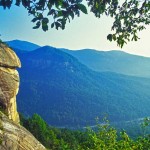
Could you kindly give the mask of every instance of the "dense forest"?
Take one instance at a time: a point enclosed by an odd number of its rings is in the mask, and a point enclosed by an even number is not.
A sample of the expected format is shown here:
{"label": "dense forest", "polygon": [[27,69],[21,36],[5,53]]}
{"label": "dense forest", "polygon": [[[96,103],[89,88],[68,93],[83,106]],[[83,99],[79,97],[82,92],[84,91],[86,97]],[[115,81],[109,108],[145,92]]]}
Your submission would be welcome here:
{"label": "dense forest", "polygon": [[101,117],[107,112],[110,121],[126,121],[141,118],[147,116],[149,116],[150,112],[149,106],[150,104],[150,95],[149,91],[150,87],[150,79],[138,77],[128,76],[110,72],[97,72],[93,71],[86,66],[81,63],[74,57],[58,49],[49,46],[45,46],[40,48],[33,51],[27,52],[22,52],[18,50],[17,53],[22,63],[22,67],[19,71],[21,84],[20,85],[20,90],[17,98],[18,110],[28,116],[38,113],[48,124],[59,127],[76,127],[81,126],[94,125],[96,117]]}
{"label": "dense forest", "polygon": [[[21,86],[20,90],[25,93],[19,93],[18,98],[24,101],[19,101],[21,107],[29,113],[30,117],[25,117],[20,114],[21,124],[31,132],[47,149],[56,150],[114,150],[148,150],[150,146],[150,118],[145,118],[143,122],[141,117],[148,116],[149,112],[149,98],[150,78],[145,78],[135,77],[109,72],[94,72],[84,65],[80,63],[77,59],[70,55],[55,48],[45,46],[34,51],[28,52],[21,51],[17,48],[16,51],[20,57],[24,68],[20,70],[21,78]],[[111,124],[105,117],[102,121],[98,119],[94,120],[94,116],[97,116],[101,118],[104,112],[110,115],[109,117]],[[52,122],[44,121],[38,114],[34,114],[31,118],[31,114],[38,111],[42,114]],[[66,124],[72,127],[79,124],[80,123],[78,130],[73,128],[72,130],[64,128]],[[57,128],[49,125],[54,125],[61,126],[61,128]],[[89,127],[82,127],[88,125],[94,125]]]}
{"label": "dense forest", "polygon": [[35,114],[31,117],[26,119],[23,115],[20,115],[21,120],[21,124],[25,127],[43,144],[47,149],[56,150],[109,150],[107,149],[114,150],[148,150],[150,147],[150,136],[147,134],[146,129],[149,126],[150,122],[149,118],[145,118],[141,125],[142,132],[140,133],[141,135],[136,131],[136,127],[133,128],[133,132],[137,132],[137,134],[134,138],[129,136],[125,130],[117,131],[114,127],[110,126],[110,125],[106,118],[103,119],[103,124],[98,124],[98,121],[96,129],[93,129],[89,127],[83,130],[71,130],[63,128],[55,128],[48,125],[39,115]]}
{"label": "dense forest", "polygon": [[90,49],[76,50],[60,49],[69,54],[70,54],[76,58],[83,64],[87,66],[91,69],[100,72],[106,72],[106,71],[118,73],[126,75],[129,75],[141,77],[145,77],[149,78],[150,76],[150,68],[149,70],[150,63],[150,59],[149,57],[145,57],[133,54],[125,53],[127,52],[117,50],[107,51],[101,51]]}

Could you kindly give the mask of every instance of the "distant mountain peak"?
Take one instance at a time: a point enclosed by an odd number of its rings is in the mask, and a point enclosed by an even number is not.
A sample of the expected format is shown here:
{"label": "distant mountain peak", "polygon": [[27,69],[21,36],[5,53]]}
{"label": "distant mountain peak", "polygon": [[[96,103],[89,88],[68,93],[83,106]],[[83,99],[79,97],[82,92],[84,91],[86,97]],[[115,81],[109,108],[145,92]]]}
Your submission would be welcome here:
{"label": "distant mountain peak", "polygon": [[40,51],[42,56],[43,53],[43,55],[46,54],[47,56],[49,55],[56,54],[54,55],[59,55],[61,57],[65,57],[72,58],[76,60],[78,60],[76,58],[69,54],[64,51],[63,51],[60,49],[50,46],[46,45],[46,46],[41,47],[33,51],[33,53],[38,53],[38,55]]}
{"label": "distant mountain peak", "polygon": [[38,48],[40,48],[40,46],[36,44],[26,41],[18,40],[17,39],[10,41],[6,41],[7,44],[14,49],[19,49],[25,51],[32,51]]}
{"label": "distant mountain peak", "polygon": [[[46,46],[39,47],[38,49],[34,50],[34,52],[38,52],[41,51],[44,55],[44,53],[49,54],[61,52],[64,53],[66,52],[63,52],[60,50],[54,47],[46,45]],[[67,52],[66,54],[68,54]]]}

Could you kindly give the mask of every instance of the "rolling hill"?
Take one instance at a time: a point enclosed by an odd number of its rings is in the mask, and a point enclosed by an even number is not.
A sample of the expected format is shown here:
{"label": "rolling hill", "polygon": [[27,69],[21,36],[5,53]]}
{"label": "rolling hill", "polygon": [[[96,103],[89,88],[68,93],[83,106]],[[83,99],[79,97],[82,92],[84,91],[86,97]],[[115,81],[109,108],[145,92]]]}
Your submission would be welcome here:
{"label": "rolling hill", "polygon": [[[126,75],[142,77],[150,78],[150,58],[126,53],[126,52],[121,51],[117,50],[107,51],[99,51],[91,49],[76,50],[60,49],[61,50],[77,58],[81,63],[85,65],[91,69],[95,71],[102,72],[113,72]],[[16,50],[31,51],[41,47],[40,46],[36,44],[30,42],[17,40],[12,40],[14,41],[8,41],[7,44],[9,45]]]}
{"label": "rolling hill", "polygon": [[126,53],[122,51],[112,50],[114,51],[98,51],[90,49],[86,49],[82,50],[73,51],[65,49],[61,49],[64,51],[70,54],[75,57],[82,63],[92,69],[96,71],[103,72],[107,71],[114,72],[122,74],[135,76],[144,77],[150,77],[150,58]]}
{"label": "rolling hill", "polygon": [[39,45],[29,42],[25,41],[17,40],[14,40],[10,41],[6,41],[7,44],[11,47],[15,49],[19,49],[25,51],[31,51],[36,49],[40,47]]}
{"label": "rolling hill", "polygon": [[95,117],[104,117],[104,114],[108,114],[111,121],[117,121],[130,120],[150,115],[150,111],[149,107],[150,103],[150,79],[147,78],[133,77],[110,72],[97,72],[93,71],[84,65],[79,62],[79,60],[69,54],[66,53],[61,50],[49,46],[45,46],[32,51],[23,53],[17,49],[17,53],[22,63],[22,68],[19,70],[20,74],[21,82],[20,89],[17,100],[18,106],[19,111],[25,114],[30,116],[34,113],[38,113],[40,115],[46,120],[48,124],[57,126],[62,127],[73,127],[91,125],[95,124]]}

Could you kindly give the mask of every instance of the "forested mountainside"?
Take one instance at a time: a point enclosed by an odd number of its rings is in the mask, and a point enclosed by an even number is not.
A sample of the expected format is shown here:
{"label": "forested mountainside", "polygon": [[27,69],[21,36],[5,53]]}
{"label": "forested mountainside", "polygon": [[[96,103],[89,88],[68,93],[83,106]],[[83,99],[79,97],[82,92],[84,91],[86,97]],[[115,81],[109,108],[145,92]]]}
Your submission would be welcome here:
{"label": "forested mountainside", "polygon": [[128,75],[143,77],[147,77],[150,78],[150,58],[148,57],[139,56],[131,54],[126,53],[122,51],[115,50],[111,51],[98,51],[90,49],[86,49],[82,50],[73,51],[65,49],[61,49],[64,51],[70,54],[75,57],[82,63],[92,69],[100,72],[109,71],[123,74]]}
{"label": "forested mountainside", "polygon": [[17,53],[22,63],[22,68],[19,70],[21,79],[20,91],[17,99],[19,111],[27,115],[31,115],[34,113],[38,113],[46,120],[48,124],[63,127],[83,126],[95,124],[95,117],[104,117],[104,114],[108,114],[108,118],[112,121],[129,120],[141,117],[149,116],[150,112],[149,106],[150,102],[150,95],[149,91],[150,87],[150,79],[146,78],[132,77],[114,73],[108,72],[103,72],[99,73],[93,71],[79,62],[76,58],[58,49],[47,46],[45,46],[30,52],[22,52],[17,49]]}
{"label": "forested mountainside", "polygon": [[[83,64],[87,66],[91,69],[95,71],[104,72],[108,72],[106,71],[113,72],[128,75],[143,77],[150,77],[150,58],[131,54],[125,52],[120,50],[104,51],[99,51],[91,49],[75,50],[70,50],[61,48],[60,50],[61,50],[75,57]],[[14,41],[8,41],[7,44],[16,49],[28,51],[31,51],[36,49],[40,47],[39,45],[29,42],[17,40],[12,40]]]}

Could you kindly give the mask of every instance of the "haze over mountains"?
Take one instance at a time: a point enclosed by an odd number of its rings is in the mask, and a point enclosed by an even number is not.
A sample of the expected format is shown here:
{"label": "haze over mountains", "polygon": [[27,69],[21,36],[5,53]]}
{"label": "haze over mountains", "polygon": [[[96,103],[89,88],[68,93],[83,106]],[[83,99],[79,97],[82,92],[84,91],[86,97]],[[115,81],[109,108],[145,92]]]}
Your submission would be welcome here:
{"label": "haze over mountains", "polygon": [[127,75],[137,76],[144,77],[150,77],[150,58],[129,54],[122,51],[113,50],[111,51],[98,51],[90,49],[87,49],[75,51],[65,50],[64,48],[64,51],[70,54],[80,60],[80,62],[84,64],[90,68],[96,71],[104,72],[107,71],[119,73]]}
{"label": "haze over mountains", "polygon": [[[108,114],[111,121],[130,120],[141,117],[149,116],[150,112],[149,106],[150,104],[150,79],[146,78],[123,75],[121,74],[128,74],[133,66],[138,67],[136,62],[140,62],[144,66],[140,69],[145,69],[145,73],[140,74],[141,72],[136,69],[134,71],[135,75],[148,77],[148,63],[150,63],[150,58],[146,58],[125,53],[119,51],[103,52],[93,51],[95,50],[74,51],[62,50],[47,46],[41,47],[35,50],[29,48],[27,52],[22,52],[21,46],[17,48],[17,53],[22,63],[22,68],[19,70],[21,79],[21,83],[18,98],[18,110],[26,115],[31,115],[34,113],[40,114],[49,124],[57,126],[64,126],[66,127],[91,125],[95,123],[95,117],[101,117],[106,113]],[[95,73],[96,68],[102,69]],[[16,46],[12,46],[9,41],[10,46],[16,48]],[[95,68],[91,67],[96,63]],[[32,45],[32,43],[28,43],[28,45]],[[99,59],[100,63],[97,63]]]}
{"label": "haze over mountains", "polygon": [[15,49],[19,49],[25,51],[31,51],[36,49],[40,47],[39,45],[29,42],[25,41],[17,40],[14,40],[10,41],[6,41],[7,44],[11,47]]}
{"label": "haze over mountains", "polygon": [[[126,53],[122,51],[117,50],[107,51],[99,51],[91,49],[76,50],[60,49],[61,50],[75,57],[83,64],[87,66],[91,69],[95,71],[104,72],[113,72],[128,75],[143,77],[150,77],[150,58],[136,55]],[[16,49],[19,49],[27,51],[31,51],[41,47],[36,44],[24,41],[14,40],[12,41],[7,42],[10,46]]]}

